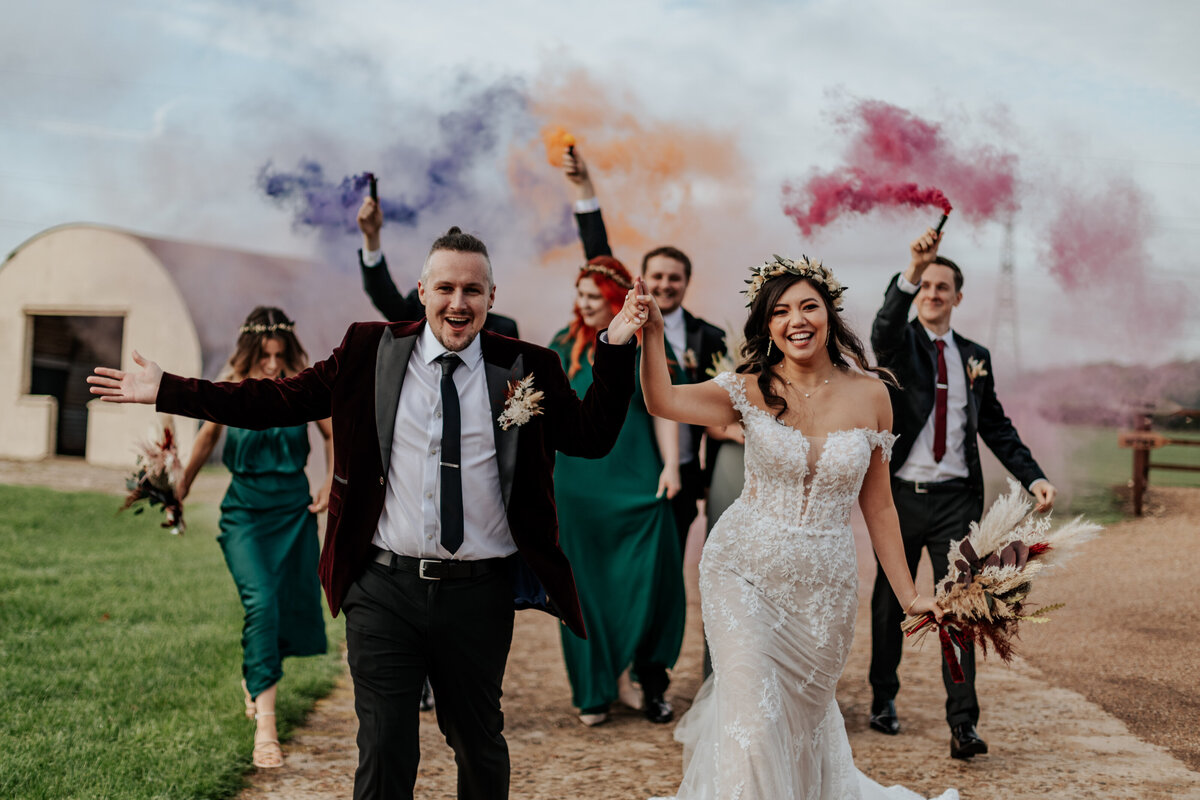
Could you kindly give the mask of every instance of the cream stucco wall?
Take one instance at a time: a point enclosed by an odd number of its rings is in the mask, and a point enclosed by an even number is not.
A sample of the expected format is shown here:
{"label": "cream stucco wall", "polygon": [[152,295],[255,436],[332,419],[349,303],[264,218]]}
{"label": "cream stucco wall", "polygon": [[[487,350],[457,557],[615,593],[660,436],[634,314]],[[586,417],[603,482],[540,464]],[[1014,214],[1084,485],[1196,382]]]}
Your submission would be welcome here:
{"label": "cream stucco wall", "polygon": [[[26,242],[0,269],[0,376],[5,376],[0,383],[0,457],[38,460],[54,453],[56,406],[53,398],[27,395],[30,370],[32,313],[124,317],[121,369],[136,369],[131,355],[134,348],[169,372],[198,376],[202,370],[200,339],[178,288],[159,261],[138,238],[117,230],[95,226],[75,225],[51,229]],[[133,466],[135,442],[149,437],[156,424],[156,413],[151,406],[115,405],[93,400],[88,405],[87,462],[116,466]],[[196,428],[194,421],[175,420],[183,457],[190,451]]]}

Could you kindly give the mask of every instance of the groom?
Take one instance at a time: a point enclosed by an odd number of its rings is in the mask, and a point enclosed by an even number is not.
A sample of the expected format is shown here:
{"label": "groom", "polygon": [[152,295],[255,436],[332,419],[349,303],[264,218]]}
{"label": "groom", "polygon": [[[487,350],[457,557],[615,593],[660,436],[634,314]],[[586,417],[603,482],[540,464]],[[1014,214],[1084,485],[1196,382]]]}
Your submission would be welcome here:
{"label": "groom", "polygon": [[[417,287],[426,320],[412,323],[355,323],[331,356],[289,379],[215,383],[169,375],[135,353],[139,373],[98,367],[91,391],[112,402],[156,403],[159,410],[256,430],[333,417],[335,457],[326,535],[319,571],[332,613],[345,610],[348,652],[359,724],[355,799],[412,798],[419,758],[418,701],[426,673],[434,686],[438,724],[457,757],[459,800],[501,800],[508,796],[509,763],[500,702],[502,681],[513,628],[513,608],[540,608],[556,615],[577,635],[586,635],[570,565],[559,547],[552,478],[555,451],[590,458],[605,456],[618,437],[634,387],[634,334],[645,318],[645,309],[617,315],[595,349],[594,382],[582,401],[574,394],[553,351],[481,330],[496,291],[484,242],[454,228],[433,243]],[[512,381],[532,379],[531,393],[514,393]]]}
{"label": "groom", "polygon": [[[951,543],[964,537],[971,522],[980,520],[983,508],[983,482],[978,441],[980,437],[1003,465],[1035,496],[1038,512],[1051,509],[1056,492],[1017,433],[996,396],[989,351],[951,329],[951,315],[962,299],[963,274],[955,263],[937,254],[941,236],[930,229],[910,246],[910,267],[892,279],[872,328],[871,341],[880,366],[893,370],[902,388],[889,387],[893,412],[893,431],[899,436],[891,462],[893,496],[899,519],[909,570],[915,576],[922,549],[928,549],[937,586],[949,570],[948,553]],[[872,657],[869,674],[873,695],[869,725],[891,736],[900,731],[894,700],[900,686],[897,674],[903,642],[900,625],[905,615],[882,570],[878,568],[872,599]],[[974,650],[968,647],[960,658],[966,681],[954,684],[946,664],[941,665],[947,694],[946,717],[951,730],[951,757],[964,760],[987,752],[987,746],[976,730],[980,710],[974,687],[975,669]],[[916,318],[908,322],[908,313],[915,300]]]}

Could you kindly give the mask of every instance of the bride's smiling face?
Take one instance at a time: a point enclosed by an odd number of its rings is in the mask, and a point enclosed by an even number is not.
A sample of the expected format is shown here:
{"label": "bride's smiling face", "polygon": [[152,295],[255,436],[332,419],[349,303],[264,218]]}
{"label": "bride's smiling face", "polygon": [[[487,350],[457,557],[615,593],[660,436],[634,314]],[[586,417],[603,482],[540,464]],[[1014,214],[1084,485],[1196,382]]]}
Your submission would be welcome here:
{"label": "bride's smiling face", "polygon": [[785,357],[795,361],[806,362],[826,352],[826,345],[829,333],[829,323],[827,306],[814,286],[806,280],[801,280],[788,287],[779,298],[769,313],[768,327],[772,343]]}

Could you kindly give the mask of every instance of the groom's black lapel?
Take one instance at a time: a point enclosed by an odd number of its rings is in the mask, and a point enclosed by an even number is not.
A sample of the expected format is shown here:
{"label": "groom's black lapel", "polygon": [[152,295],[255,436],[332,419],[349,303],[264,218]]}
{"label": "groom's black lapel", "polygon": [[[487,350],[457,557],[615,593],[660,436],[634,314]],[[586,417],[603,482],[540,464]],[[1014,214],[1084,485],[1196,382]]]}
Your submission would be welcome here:
{"label": "groom's black lapel", "polygon": [[400,394],[408,363],[420,332],[398,338],[393,336],[392,331],[389,327],[384,329],[378,347],[375,374],[375,413],[383,475],[388,474],[396,416]]}
{"label": "groom's black lapel", "polygon": [[491,409],[497,458],[503,501],[507,510],[515,472],[519,426],[511,426],[506,430],[501,429],[499,419],[504,410],[508,392],[509,381],[524,378],[523,356],[519,354],[511,365],[496,364],[488,360],[488,348],[484,349],[485,374]]}

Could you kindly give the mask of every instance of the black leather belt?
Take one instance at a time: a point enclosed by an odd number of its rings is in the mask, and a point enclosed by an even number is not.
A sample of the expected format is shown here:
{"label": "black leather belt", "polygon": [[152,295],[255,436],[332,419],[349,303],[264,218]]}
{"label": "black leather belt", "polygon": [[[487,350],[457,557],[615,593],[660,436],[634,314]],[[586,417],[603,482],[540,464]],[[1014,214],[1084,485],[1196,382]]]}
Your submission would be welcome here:
{"label": "black leather belt", "polygon": [[451,560],[419,558],[400,555],[375,547],[374,561],[390,568],[416,575],[424,580],[437,580],[470,578],[488,574],[504,567],[508,559],[498,558],[475,560]]}
{"label": "black leather belt", "polygon": [[913,482],[893,477],[893,486],[907,489],[916,494],[959,492],[968,490],[972,487],[968,478],[956,478],[944,481],[934,482]]}

